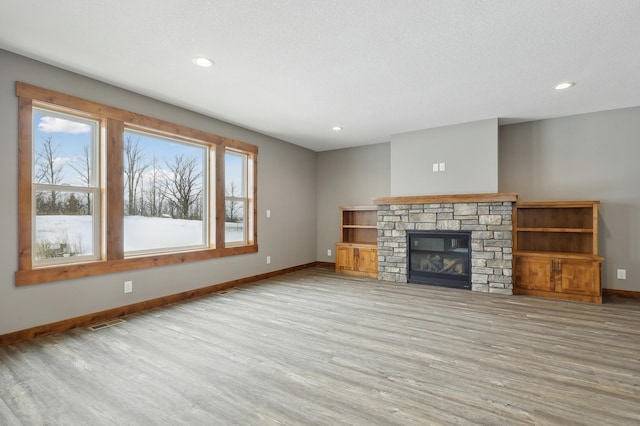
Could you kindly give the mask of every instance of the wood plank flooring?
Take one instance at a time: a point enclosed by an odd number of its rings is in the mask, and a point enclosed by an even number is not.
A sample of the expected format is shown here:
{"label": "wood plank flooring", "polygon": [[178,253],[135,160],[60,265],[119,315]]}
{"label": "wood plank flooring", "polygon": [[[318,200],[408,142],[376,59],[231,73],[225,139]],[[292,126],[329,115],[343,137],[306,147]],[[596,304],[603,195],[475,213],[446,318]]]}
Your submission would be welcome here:
{"label": "wood plank flooring", "polygon": [[498,296],[412,284],[385,283],[372,279],[342,276],[321,268],[310,268],[226,292],[126,317],[125,323],[93,332],[83,328],[0,349],[0,425],[454,425],[477,424],[504,425],[640,425],[640,301],[619,301],[598,305],[522,296]]}

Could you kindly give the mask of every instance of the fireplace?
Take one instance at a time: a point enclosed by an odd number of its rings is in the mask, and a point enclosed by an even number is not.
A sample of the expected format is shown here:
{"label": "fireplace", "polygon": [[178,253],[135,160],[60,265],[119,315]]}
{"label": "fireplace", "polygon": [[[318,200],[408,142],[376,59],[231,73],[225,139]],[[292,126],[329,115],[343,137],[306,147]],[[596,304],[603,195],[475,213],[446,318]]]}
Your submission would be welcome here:
{"label": "fireplace", "polygon": [[[416,272],[410,272],[411,264],[407,234],[416,231],[428,231],[434,233],[453,233],[464,232],[472,234],[468,245],[470,263],[467,272],[472,291],[512,295],[512,216],[513,204],[517,198],[516,193],[493,193],[491,194],[466,194],[389,197],[373,199],[378,207],[377,222],[378,238],[378,279],[386,281],[405,283],[409,281],[415,282]],[[456,248],[461,249],[462,243],[456,242]],[[428,277],[431,284],[433,277]]]}
{"label": "fireplace", "polygon": [[470,247],[471,231],[429,231],[409,230],[407,234],[407,278],[408,282],[434,285],[454,288],[471,289],[471,251]]}

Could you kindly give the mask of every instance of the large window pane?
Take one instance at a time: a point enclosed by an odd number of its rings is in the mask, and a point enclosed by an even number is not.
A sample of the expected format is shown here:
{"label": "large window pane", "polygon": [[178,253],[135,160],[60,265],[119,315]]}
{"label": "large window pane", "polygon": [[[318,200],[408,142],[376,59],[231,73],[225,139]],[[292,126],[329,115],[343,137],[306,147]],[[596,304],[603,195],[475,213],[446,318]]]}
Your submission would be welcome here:
{"label": "large window pane", "polygon": [[246,239],[245,213],[246,209],[245,207],[246,203],[241,200],[225,200],[225,214],[227,217],[225,221],[225,242],[229,243],[240,242],[244,242]]}
{"label": "large window pane", "polygon": [[125,253],[134,254],[138,252],[153,252],[202,247],[207,245],[207,205],[208,193],[206,171],[208,147],[181,141],[143,132],[128,130],[124,136],[124,247]]}
{"label": "large window pane", "polygon": [[35,228],[35,245],[34,250],[35,260],[41,261],[54,259],[84,257],[93,257],[97,255],[96,245],[95,226],[93,213],[94,199],[94,193],[86,191],[37,190],[35,194],[36,209]]}
{"label": "large window pane", "polygon": [[99,190],[96,170],[99,122],[95,120],[40,108],[34,108],[32,124],[33,144],[33,174],[32,178],[34,193],[32,210],[35,217],[33,237],[33,261],[41,264],[81,261],[99,258],[100,253],[99,210],[96,205]]}
{"label": "large window pane", "polygon": [[38,184],[78,186],[82,187],[96,186],[95,165],[95,143],[97,139],[98,123],[94,120],[89,120],[82,118],[38,108],[34,108],[33,127],[34,160],[33,175],[33,182]]}
{"label": "large window pane", "polygon": [[231,151],[225,152],[225,243],[243,243],[247,241],[247,219],[246,215],[247,197],[247,164],[248,158],[247,154]]}

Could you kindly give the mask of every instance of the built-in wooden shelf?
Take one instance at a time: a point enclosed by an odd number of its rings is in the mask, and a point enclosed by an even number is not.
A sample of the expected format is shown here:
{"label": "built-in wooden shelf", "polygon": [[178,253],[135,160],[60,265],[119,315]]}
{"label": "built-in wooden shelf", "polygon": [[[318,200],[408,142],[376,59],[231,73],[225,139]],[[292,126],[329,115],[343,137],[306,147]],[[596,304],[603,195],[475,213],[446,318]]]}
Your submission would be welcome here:
{"label": "built-in wooden shelf", "polygon": [[377,265],[377,205],[368,206],[341,206],[341,242],[336,243],[336,272],[347,274],[364,276],[376,278],[378,274]]}
{"label": "built-in wooden shelf", "polygon": [[553,201],[549,202],[518,202],[514,204],[513,219],[514,293],[550,297],[598,303],[602,303],[601,278],[601,264],[604,259],[598,255],[598,201]]}
{"label": "built-in wooden shelf", "polygon": [[579,228],[518,228],[518,232],[547,232],[568,233],[593,233],[593,229]]}
{"label": "built-in wooden shelf", "polygon": [[592,255],[580,253],[575,253],[555,251],[548,251],[526,250],[519,250],[515,252],[518,256],[539,257],[546,257],[544,258],[552,257],[558,259],[587,259],[601,262],[605,259],[600,256],[596,255]]}

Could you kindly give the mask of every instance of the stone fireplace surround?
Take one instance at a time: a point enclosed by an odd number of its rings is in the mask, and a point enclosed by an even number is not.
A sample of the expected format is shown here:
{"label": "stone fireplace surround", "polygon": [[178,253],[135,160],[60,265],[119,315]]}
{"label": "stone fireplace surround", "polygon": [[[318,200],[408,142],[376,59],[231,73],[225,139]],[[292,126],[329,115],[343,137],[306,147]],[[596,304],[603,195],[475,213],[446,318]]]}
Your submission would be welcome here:
{"label": "stone fireplace surround", "polygon": [[472,291],[512,295],[512,216],[513,204],[517,198],[516,193],[488,193],[486,194],[466,194],[423,196],[411,196],[376,198],[373,202],[379,207],[377,212],[378,280],[398,282],[407,282],[407,230],[428,230],[471,231],[471,277]]}

